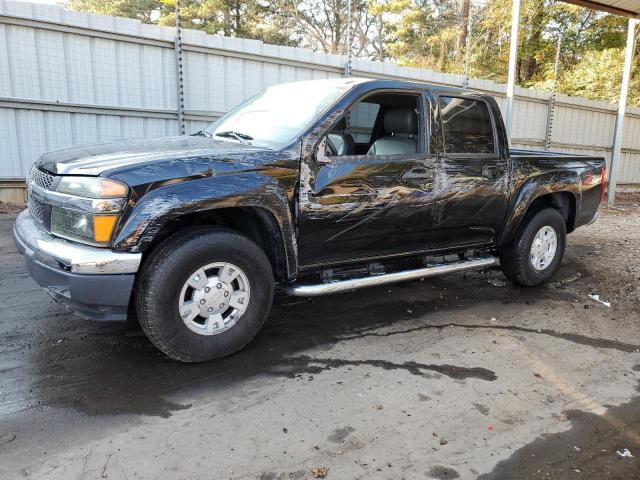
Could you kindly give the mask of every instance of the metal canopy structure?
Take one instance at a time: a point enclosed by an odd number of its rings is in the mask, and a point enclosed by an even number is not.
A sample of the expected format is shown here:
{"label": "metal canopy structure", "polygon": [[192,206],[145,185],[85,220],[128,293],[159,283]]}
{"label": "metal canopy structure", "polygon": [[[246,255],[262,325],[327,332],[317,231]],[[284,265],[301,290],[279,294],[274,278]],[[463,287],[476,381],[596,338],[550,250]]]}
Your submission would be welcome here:
{"label": "metal canopy structure", "polygon": [[562,1],[591,9],[603,11],[614,14],[634,18],[640,18],[640,0],[567,0],[562,0]]}
{"label": "metal canopy structure", "polygon": [[[608,198],[608,206],[614,205],[615,197],[617,167],[620,159],[622,144],[622,137],[628,90],[630,79],[635,43],[635,29],[639,22],[640,16],[640,0],[559,0],[568,3],[627,17],[629,17],[627,39],[625,50],[625,58],[618,110],[617,114],[609,173]],[[512,15],[511,38],[507,88],[507,104],[505,118],[505,124],[509,141],[512,137],[511,126],[512,121],[517,59],[518,35],[519,29],[521,0],[512,0]]]}

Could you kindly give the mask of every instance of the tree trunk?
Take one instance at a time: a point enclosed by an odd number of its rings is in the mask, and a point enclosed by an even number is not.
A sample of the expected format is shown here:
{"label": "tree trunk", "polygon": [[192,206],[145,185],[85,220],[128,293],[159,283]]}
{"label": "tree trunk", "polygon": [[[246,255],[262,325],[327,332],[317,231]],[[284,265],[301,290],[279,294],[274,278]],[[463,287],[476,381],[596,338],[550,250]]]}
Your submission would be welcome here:
{"label": "tree trunk", "polygon": [[225,2],[224,8],[223,21],[223,30],[224,36],[231,36],[231,11],[230,13],[231,6],[229,2]]}
{"label": "tree trunk", "polygon": [[460,18],[462,19],[462,23],[458,37],[458,48],[457,50],[458,54],[458,58],[463,59],[463,52],[466,52],[466,46],[468,31],[468,27],[470,19],[470,0],[462,0],[461,4],[460,13]]}

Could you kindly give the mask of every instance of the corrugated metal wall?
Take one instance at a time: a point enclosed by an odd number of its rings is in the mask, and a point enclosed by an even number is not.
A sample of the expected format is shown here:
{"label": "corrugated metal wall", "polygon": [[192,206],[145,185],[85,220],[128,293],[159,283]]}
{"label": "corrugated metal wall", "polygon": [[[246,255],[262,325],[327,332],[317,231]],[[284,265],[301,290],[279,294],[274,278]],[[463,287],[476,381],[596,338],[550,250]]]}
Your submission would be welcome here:
{"label": "corrugated metal wall", "polygon": [[[177,112],[176,61],[174,47],[175,29],[142,24],[134,20],[70,12],[56,6],[0,0],[0,178],[24,178],[32,162],[45,151],[81,144],[128,138],[178,134]],[[200,31],[184,30],[183,34],[185,111],[188,132],[195,131],[250,96],[270,85],[290,81],[341,76],[345,57],[315,53],[305,49],[268,45],[256,41],[207,35]],[[609,156],[612,144],[616,105],[559,95],[557,99],[551,147],[556,150]],[[544,143],[549,93],[541,91],[517,88],[514,109],[514,146],[540,149]],[[353,76],[405,79],[460,86],[465,79],[461,76],[355,59],[352,68]],[[624,145],[619,174],[619,184],[640,184],[640,109],[629,108],[625,124]],[[491,81],[471,79],[470,87],[495,95],[503,110],[506,105],[505,86]]]}

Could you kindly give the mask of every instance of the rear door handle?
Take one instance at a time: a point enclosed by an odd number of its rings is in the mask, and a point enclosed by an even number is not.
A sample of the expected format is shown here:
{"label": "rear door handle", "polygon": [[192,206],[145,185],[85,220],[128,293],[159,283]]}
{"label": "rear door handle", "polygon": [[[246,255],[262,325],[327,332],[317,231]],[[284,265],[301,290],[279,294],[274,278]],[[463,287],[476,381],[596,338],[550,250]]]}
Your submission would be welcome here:
{"label": "rear door handle", "polygon": [[420,184],[433,179],[433,172],[429,169],[422,167],[417,167],[406,171],[401,175],[402,180],[408,183],[416,183]]}

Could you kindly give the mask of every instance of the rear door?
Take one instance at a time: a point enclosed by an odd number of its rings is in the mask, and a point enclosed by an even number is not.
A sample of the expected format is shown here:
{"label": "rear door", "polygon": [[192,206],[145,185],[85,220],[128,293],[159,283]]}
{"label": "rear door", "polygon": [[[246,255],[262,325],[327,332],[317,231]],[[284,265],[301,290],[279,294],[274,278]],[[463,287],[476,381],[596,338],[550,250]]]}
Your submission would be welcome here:
{"label": "rear door", "polygon": [[494,111],[484,97],[473,95],[441,95],[435,99],[439,109],[440,130],[442,137],[439,153],[438,197],[434,220],[434,241],[442,247],[491,244],[495,240],[506,213],[509,190],[507,159],[499,144]]}

